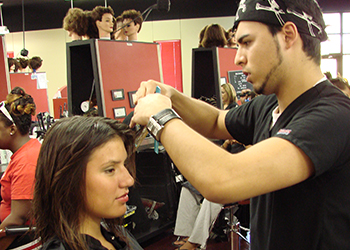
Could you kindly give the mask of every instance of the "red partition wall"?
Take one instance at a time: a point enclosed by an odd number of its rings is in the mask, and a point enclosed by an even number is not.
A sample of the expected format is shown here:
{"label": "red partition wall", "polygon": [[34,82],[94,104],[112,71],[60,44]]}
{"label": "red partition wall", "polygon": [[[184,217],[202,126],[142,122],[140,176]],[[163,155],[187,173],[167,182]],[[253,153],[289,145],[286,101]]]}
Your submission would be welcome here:
{"label": "red partition wall", "polygon": [[125,109],[125,115],[129,114],[133,109],[132,95],[139,87],[141,82],[146,80],[153,79],[159,81],[163,80],[160,68],[159,53],[159,45],[154,43],[126,42],[96,40],[97,65],[99,73],[101,97],[105,116],[121,120],[123,120],[124,107]]}
{"label": "red partition wall", "polygon": [[226,77],[227,82],[229,82],[228,71],[238,70],[242,70],[242,67],[240,66],[235,65],[235,63],[234,62],[237,51],[237,49],[231,48],[218,48],[218,57],[219,67],[220,77]]}
{"label": "red partition wall", "polygon": [[11,89],[17,86],[22,87],[26,92],[32,96],[36,105],[36,113],[43,112],[49,112],[47,89],[38,89],[37,86],[37,81],[36,79],[32,79],[31,75],[33,75],[30,73],[11,73],[10,76],[11,85]]}
{"label": "red partition wall", "polygon": [[7,60],[7,56],[5,44],[4,37],[0,35],[0,101],[5,100],[7,95],[9,92],[9,77]]}
{"label": "red partition wall", "polygon": [[168,41],[156,41],[160,46],[161,59],[162,63],[162,68],[164,83],[168,84],[168,85],[172,86],[181,92],[183,91],[182,73],[181,46],[181,40],[170,40]]}

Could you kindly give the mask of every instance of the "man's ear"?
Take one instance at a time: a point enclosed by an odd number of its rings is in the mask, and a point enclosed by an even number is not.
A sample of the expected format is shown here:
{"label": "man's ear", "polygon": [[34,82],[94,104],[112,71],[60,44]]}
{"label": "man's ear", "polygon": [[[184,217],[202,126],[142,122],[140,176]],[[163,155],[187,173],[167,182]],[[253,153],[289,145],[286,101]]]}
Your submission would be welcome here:
{"label": "man's ear", "polygon": [[286,22],[282,28],[282,30],[284,37],[284,41],[286,45],[287,48],[291,47],[296,41],[299,36],[298,30],[295,24],[289,21],[287,22]]}

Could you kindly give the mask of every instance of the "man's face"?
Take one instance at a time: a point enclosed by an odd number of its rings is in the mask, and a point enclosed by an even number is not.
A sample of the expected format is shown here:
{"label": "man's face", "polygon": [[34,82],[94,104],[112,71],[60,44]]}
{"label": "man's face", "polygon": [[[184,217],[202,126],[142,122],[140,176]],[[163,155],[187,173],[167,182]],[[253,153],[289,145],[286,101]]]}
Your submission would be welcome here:
{"label": "man's face", "polygon": [[266,25],[258,22],[246,21],[241,21],[238,26],[235,36],[239,46],[235,60],[235,64],[242,66],[243,73],[247,76],[247,81],[253,84],[254,89],[257,94],[267,94],[276,93],[279,82],[280,74],[281,76],[283,59],[280,48],[280,44],[278,38],[278,34],[273,36]]}

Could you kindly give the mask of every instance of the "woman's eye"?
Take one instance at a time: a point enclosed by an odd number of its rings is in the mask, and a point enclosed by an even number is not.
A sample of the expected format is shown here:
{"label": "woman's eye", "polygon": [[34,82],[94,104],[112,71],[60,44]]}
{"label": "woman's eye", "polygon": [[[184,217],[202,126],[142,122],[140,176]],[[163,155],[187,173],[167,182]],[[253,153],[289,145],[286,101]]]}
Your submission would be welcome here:
{"label": "woman's eye", "polygon": [[105,172],[109,174],[114,172],[116,170],[113,168],[109,168],[111,169],[106,169]]}

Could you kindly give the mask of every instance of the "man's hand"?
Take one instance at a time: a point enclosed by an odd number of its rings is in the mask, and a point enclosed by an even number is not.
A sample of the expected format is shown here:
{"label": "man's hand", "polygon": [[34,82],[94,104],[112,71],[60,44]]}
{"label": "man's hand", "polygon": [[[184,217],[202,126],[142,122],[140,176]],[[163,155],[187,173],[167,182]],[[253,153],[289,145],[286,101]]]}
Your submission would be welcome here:
{"label": "man's hand", "polygon": [[173,88],[171,86],[152,80],[147,80],[149,81],[145,81],[141,82],[140,86],[138,90],[135,95],[135,99],[134,100],[135,104],[137,104],[139,99],[140,99],[148,95],[149,94],[154,94],[156,91],[156,87],[159,86],[161,90],[161,94],[171,98],[171,93]]}
{"label": "man's hand", "polygon": [[170,98],[160,94],[148,94],[148,95],[138,100],[138,102],[134,110],[134,115],[129,126],[133,127],[137,124],[143,125],[147,125],[148,122],[151,116],[165,109],[173,107],[172,106]]}
{"label": "man's hand", "polygon": [[[135,99],[134,100],[136,105],[134,111],[134,115],[129,126],[133,127],[137,124],[143,125],[147,125],[150,117],[155,114],[164,109],[173,107],[170,100],[172,91],[175,89],[170,86],[153,80],[151,80],[141,82],[140,86],[138,90],[135,95]],[[157,85],[161,90],[161,94],[155,94]]]}

